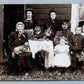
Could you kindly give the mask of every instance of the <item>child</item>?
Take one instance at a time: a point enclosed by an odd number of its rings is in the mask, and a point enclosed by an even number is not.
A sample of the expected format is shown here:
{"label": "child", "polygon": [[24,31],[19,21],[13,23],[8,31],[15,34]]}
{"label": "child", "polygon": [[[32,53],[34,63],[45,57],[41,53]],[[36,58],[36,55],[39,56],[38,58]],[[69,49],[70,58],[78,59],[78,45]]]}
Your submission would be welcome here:
{"label": "child", "polygon": [[[83,36],[83,42],[84,42],[84,25],[82,26],[82,33],[81,34]],[[84,48],[83,48],[83,52],[82,53],[81,59],[79,60],[84,61]],[[84,46],[83,46],[84,47]]]}
{"label": "child", "polygon": [[82,27],[82,31],[81,35],[84,36],[84,24]]}
{"label": "child", "polygon": [[81,67],[79,60],[81,56],[81,55],[83,52],[82,53],[84,44],[83,41],[84,43],[83,38],[83,36],[81,34],[81,27],[77,26],[79,27],[76,27],[75,31],[75,35],[73,35],[73,39],[72,37],[70,44],[70,48],[72,57],[72,71],[75,71],[76,69]]}
{"label": "child", "polygon": [[49,26],[44,32],[44,39],[48,40],[52,40],[53,41],[55,33]]}
{"label": "child", "polygon": [[[14,53],[17,54],[23,53],[26,52],[30,52],[29,45],[29,43],[27,42],[25,42],[24,45],[20,46],[14,48]],[[14,54],[12,54],[12,57],[14,57]]]}
{"label": "child", "polygon": [[[35,63],[34,64],[36,65],[33,65],[39,69],[41,69],[41,68],[44,63],[44,51],[42,50],[40,51],[38,51],[35,55]],[[43,41],[43,31],[41,26],[37,25],[34,30],[34,33],[33,40],[38,41]],[[44,66],[43,65],[43,67],[44,67]]]}
{"label": "child", "polygon": [[36,26],[34,30],[34,40],[37,40],[35,39],[39,40],[43,38],[42,28],[40,26]]}
{"label": "child", "polygon": [[60,37],[60,43],[59,44],[55,46],[54,53],[55,55],[53,61],[53,66],[60,67],[58,68],[62,67],[64,70],[64,68],[68,68],[70,65],[71,64],[69,52],[69,45],[64,44],[66,43],[66,41],[65,37]]}

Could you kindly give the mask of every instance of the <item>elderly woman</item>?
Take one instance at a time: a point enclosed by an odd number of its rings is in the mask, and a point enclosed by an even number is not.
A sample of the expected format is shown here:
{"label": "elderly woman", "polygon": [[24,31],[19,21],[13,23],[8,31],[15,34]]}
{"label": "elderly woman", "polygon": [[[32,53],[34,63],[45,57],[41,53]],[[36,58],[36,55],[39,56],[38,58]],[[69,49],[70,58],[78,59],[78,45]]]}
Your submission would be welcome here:
{"label": "elderly woman", "polygon": [[[18,64],[18,62],[21,57],[22,55],[22,57],[25,56],[30,55],[25,53],[28,53],[24,51],[25,45],[26,45],[28,41],[28,37],[27,33],[24,32],[24,23],[22,22],[18,22],[16,25],[16,30],[10,33],[9,38],[9,39],[8,43],[9,41],[8,46],[10,51],[11,51],[9,63],[12,59],[12,66],[10,62],[11,69],[9,71],[10,74],[11,70],[15,75],[16,73],[18,69],[18,65],[20,62]],[[31,58],[32,58],[31,52],[30,54]],[[24,59],[23,58],[23,60],[24,60]],[[15,72],[15,73],[14,73],[14,72]]]}
{"label": "elderly woman", "polygon": [[24,32],[24,24],[22,22],[18,22],[16,25],[16,30],[10,33],[9,38],[9,47],[11,52],[13,52],[14,48],[18,46],[22,45],[26,42],[28,41],[27,33]]}

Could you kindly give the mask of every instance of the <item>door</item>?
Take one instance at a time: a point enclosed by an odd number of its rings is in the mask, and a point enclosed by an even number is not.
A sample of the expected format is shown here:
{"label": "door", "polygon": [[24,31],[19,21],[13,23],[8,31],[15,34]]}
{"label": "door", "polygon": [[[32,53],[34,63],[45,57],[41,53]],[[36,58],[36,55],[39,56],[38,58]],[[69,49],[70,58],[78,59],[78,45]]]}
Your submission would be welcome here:
{"label": "door", "polygon": [[4,29],[3,33],[4,37],[3,35],[4,41],[4,49],[3,47],[4,54],[3,52],[4,56],[5,57],[8,52],[9,54],[8,48],[7,44],[8,46],[8,36],[11,32],[15,30],[15,26],[18,21],[22,21],[24,18],[24,5],[4,5]]}

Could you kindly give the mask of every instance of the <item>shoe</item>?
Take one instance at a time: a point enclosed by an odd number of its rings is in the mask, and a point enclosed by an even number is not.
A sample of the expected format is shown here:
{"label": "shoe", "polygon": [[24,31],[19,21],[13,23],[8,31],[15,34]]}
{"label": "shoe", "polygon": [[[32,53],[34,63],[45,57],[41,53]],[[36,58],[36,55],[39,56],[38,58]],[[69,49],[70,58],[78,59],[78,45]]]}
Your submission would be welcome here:
{"label": "shoe", "polygon": [[72,73],[76,71],[76,68],[72,68],[71,71]]}
{"label": "shoe", "polygon": [[18,71],[15,70],[12,70],[8,75],[16,75],[14,74]]}

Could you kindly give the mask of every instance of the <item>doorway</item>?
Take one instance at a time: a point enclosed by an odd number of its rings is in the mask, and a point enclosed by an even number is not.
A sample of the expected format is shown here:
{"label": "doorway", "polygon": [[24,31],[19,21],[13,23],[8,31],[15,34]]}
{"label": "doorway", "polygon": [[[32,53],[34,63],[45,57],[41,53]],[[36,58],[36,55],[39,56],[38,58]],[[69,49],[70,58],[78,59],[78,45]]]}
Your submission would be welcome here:
{"label": "doorway", "polygon": [[15,30],[15,26],[18,21],[22,21],[24,18],[24,5],[4,5],[4,23],[3,36],[3,41],[4,39],[3,46],[4,44],[3,49],[3,53],[4,51],[3,56],[3,57],[7,57],[5,56],[9,53],[8,46],[8,37],[11,32]]}

